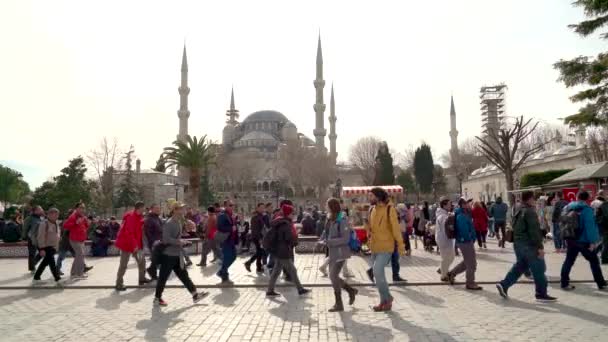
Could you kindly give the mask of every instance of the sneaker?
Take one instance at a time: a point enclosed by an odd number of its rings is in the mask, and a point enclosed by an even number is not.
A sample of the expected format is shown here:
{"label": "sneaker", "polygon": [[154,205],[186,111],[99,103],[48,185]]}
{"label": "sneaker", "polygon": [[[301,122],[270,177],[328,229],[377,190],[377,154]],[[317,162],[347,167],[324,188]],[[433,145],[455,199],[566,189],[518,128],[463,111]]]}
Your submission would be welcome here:
{"label": "sneaker", "polygon": [[323,267],[319,267],[319,271],[320,271],[323,277],[327,277],[328,276],[327,269],[328,268]]}
{"label": "sneaker", "polygon": [[497,289],[501,297],[505,299],[508,299],[508,295],[506,290],[504,288],[501,283],[497,283],[496,286]]}
{"label": "sneaker", "polygon": [[193,302],[193,303],[197,303],[209,295],[209,292],[202,291],[197,293],[192,296]]}
{"label": "sneaker", "polygon": [[561,287],[562,290],[567,291],[571,291],[575,290],[576,287],[572,285],[569,285]]}
{"label": "sneaker", "polygon": [[260,268],[256,268],[256,273],[261,274],[265,273],[264,272],[264,268],[262,267]]}
{"label": "sneaker", "polygon": [[376,306],[375,306],[372,308],[374,312],[380,312],[391,311],[392,307],[392,303],[388,302],[383,302]]}
{"label": "sneaker", "polygon": [[456,276],[450,273],[449,272],[447,276],[448,280],[448,281],[450,285],[454,285],[455,284],[455,280]]}
{"label": "sneaker", "polygon": [[402,278],[398,275],[393,277],[393,282],[407,282],[407,280],[403,278]]}
{"label": "sneaker", "polygon": [[153,280],[145,278],[144,279],[139,281],[138,283],[140,286],[143,285],[150,283]]}
{"label": "sneaker", "polygon": [[147,271],[148,275],[150,276],[151,280],[157,280],[158,278],[156,274],[156,271],[151,269],[152,268],[148,268]]}
{"label": "sneaker", "polygon": [[479,291],[484,289],[480,286],[476,284],[472,285],[467,285],[465,288],[468,290],[475,291]]}
{"label": "sneaker", "polygon": [[166,306],[169,304],[161,298],[155,298],[153,302],[154,304],[155,305],[162,306]]}
{"label": "sneaker", "polygon": [[553,302],[557,301],[557,298],[547,295],[536,295],[536,300],[540,302]]}
{"label": "sneaker", "polygon": [[203,268],[207,266],[207,264],[202,262],[197,264],[196,265],[196,266],[203,267]]}
{"label": "sneaker", "polygon": [[302,296],[307,294],[311,292],[311,291],[312,290],[303,288],[299,290],[298,291],[298,295]]}
{"label": "sneaker", "polygon": [[84,273],[86,273],[93,269],[93,266],[85,266],[84,269]]}
{"label": "sneaker", "polygon": [[274,291],[268,291],[267,293],[266,291],[266,296],[269,297],[275,297],[280,296],[280,294]]}
{"label": "sneaker", "polygon": [[89,277],[85,274],[81,274],[83,275],[75,275],[71,276],[71,279],[76,280],[83,280],[88,278]]}
{"label": "sneaker", "polygon": [[33,278],[32,281],[33,284],[39,284],[43,282],[40,278]]}
{"label": "sneaker", "polygon": [[64,276],[64,273],[61,271],[59,271],[59,275],[62,276]]}
{"label": "sneaker", "polygon": [[123,285],[119,285],[121,286],[116,286],[115,289],[118,293],[119,292],[126,291],[128,289]]}
{"label": "sneaker", "polygon": [[247,262],[244,263],[245,269],[249,272],[251,272],[251,264]]}
{"label": "sneaker", "polygon": [[355,276],[355,275],[349,272],[345,272],[347,273],[343,273],[343,276],[346,278],[354,278]]}
{"label": "sneaker", "polygon": [[371,268],[366,271],[368,277],[372,283],[374,283],[374,279],[373,268],[372,270]]}

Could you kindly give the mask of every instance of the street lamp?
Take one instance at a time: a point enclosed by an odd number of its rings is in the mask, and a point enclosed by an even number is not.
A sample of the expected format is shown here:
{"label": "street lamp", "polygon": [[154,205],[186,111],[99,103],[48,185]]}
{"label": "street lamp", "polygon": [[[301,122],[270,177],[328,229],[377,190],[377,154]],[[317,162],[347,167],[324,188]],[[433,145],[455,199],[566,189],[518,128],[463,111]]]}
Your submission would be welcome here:
{"label": "street lamp", "polygon": [[175,187],[175,200],[178,201],[179,185],[176,181],[174,185]]}

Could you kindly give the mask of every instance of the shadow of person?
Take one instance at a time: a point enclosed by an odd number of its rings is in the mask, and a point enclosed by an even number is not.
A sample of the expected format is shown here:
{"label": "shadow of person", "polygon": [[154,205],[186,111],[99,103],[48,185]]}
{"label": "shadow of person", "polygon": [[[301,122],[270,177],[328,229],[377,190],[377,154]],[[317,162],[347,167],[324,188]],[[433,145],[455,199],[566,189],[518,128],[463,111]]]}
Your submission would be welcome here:
{"label": "shadow of person", "polygon": [[183,319],[178,318],[182,313],[190,309],[192,306],[183,307],[176,310],[164,312],[157,306],[152,306],[151,317],[148,319],[141,320],[136,323],[136,329],[141,330],[145,330],[145,340],[163,341],[167,341],[166,335],[168,330],[172,327],[184,321]]}
{"label": "shadow of person", "polygon": [[360,323],[352,319],[354,315],[356,315],[359,310],[354,308],[350,311],[345,311],[338,313],[342,322],[342,327],[337,326],[333,327],[334,330],[343,332],[352,337],[362,338],[361,333],[365,335],[373,336],[374,339],[380,341],[385,341],[392,340],[393,338],[392,330],[388,328],[380,326],[376,324],[368,324]]}
{"label": "shadow of person", "polygon": [[220,268],[218,264],[213,264],[205,267],[201,267],[201,273],[204,275],[202,276],[208,277],[216,274],[219,269]]}
{"label": "shadow of person", "polygon": [[408,335],[411,340],[417,340],[416,336],[430,336],[428,335],[438,336],[437,339],[438,340],[446,342],[453,342],[458,341],[449,334],[435,329],[414,325],[410,322],[405,320],[400,316],[399,312],[393,311],[385,313],[390,320],[392,324],[393,328],[402,332]]}
{"label": "shadow of person", "polygon": [[441,298],[433,296],[428,294],[423,291],[417,291],[412,288],[414,287],[393,287],[390,289],[402,294],[408,299],[418,304],[433,307],[444,307],[445,300]]}
{"label": "shadow of person", "polygon": [[226,287],[220,289],[220,293],[212,298],[214,304],[220,305],[226,307],[236,306],[235,305],[240,296],[240,292],[235,289]]}
{"label": "shadow of person", "polygon": [[[10,296],[0,297],[0,306],[8,305],[21,300],[34,300],[44,298],[53,295],[58,294],[64,291],[63,288],[58,288],[56,289],[29,289],[21,293],[14,295]],[[20,289],[16,291],[21,291]]]}
{"label": "shadow of person", "polygon": [[294,322],[300,322],[304,325],[313,325],[317,323],[317,321],[311,318],[311,313],[309,308],[314,305],[308,303],[305,299],[307,297],[302,297],[296,294],[294,295],[288,293],[283,295],[283,298],[287,301],[280,301],[278,298],[270,300],[274,303],[278,303],[279,305],[271,308],[268,310],[270,314],[279,318],[283,321]]}
{"label": "shadow of person", "polygon": [[139,289],[129,290],[129,292],[122,294],[113,290],[112,291],[109,296],[97,299],[96,302],[96,307],[108,311],[113,311],[119,309],[121,302],[127,301],[130,303],[134,303],[138,302],[145,297],[153,293],[154,289],[150,288]]}
{"label": "shadow of person", "polygon": [[[573,291],[573,294],[588,296],[597,298],[601,298],[608,299],[608,292],[600,292],[595,284],[592,285],[583,283],[574,283],[573,285],[577,288]],[[550,283],[549,286],[554,289],[559,290],[560,293],[569,293],[561,290],[561,283]]]}
{"label": "shadow of person", "polygon": [[[0,280],[0,286],[2,285],[6,285],[10,284],[14,282],[18,282],[22,280],[25,280],[33,278],[33,275],[29,272],[27,273],[22,275],[18,277],[5,279]],[[16,285],[18,284],[13,284]]]}
{"label": "shadow of person", "polygon": [[476,254],[476,258],[480,260],[491,262],[504,263],[509,264],[513,264],[513,261],[509,261],[501,258],[499,258],[482,253],[477,252]]}

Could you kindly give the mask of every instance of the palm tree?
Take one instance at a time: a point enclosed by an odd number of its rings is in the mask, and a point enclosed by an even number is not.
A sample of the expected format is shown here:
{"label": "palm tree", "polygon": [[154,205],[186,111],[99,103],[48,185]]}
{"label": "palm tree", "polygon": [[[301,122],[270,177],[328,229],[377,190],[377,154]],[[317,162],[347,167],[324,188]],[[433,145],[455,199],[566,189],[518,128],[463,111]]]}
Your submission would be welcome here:
{"label": "palm tree", "polygon": [[162,155],[166,168],[173,166],[177,166],[188,170],[189,186],[189,191],[187,192],[188,204],[193,207],[198,207],[199,203],[199,193],[201,182],[201,173],[208,168],[206,167],[213,163],[215,158],[215,152],[212,147],[213,142],[207,139],[206,135],[197,140],[196,136],[192,137],[189,134],[184,141],[177,140],[173,142],[174,147],[165,147]]}

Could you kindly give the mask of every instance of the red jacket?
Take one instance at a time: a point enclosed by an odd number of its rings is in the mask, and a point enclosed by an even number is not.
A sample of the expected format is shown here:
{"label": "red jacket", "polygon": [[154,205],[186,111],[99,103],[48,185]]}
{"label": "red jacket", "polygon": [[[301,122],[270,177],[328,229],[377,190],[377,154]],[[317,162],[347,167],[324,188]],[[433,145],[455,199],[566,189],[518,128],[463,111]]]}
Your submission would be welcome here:
{"label": "red jacket", "polygon": [[[69,240],[79,242],[84,242],[87,238],[87,231],[89,226],[88,221],[86,217],[82,215],[80,215],[76,212],[73,212],[63,224],[64,229],[69,230]],[[78,223],[79,219],[81,221]]]}
{"label": "red jacket", "polygon": [[119,250],[132,253],[143,248],[143,216],[134,210],[125,213],[123,217],[122,225],[118,233],[115,244]]}
{"label": "red jacket", "polygon": [[476,207],[472,209],[472,215],[473,223],[474,227],[477,232],[483,233],[487,232],[488,228],[488,215],[486,211],[483,207]]}
{"label": "red jacket", "polygon": [[217,231],[217,218],[216,214],[210,214],[207,220],[207,231],[206,229],[207,237],[208,239],[213,240],[215,235]]}

